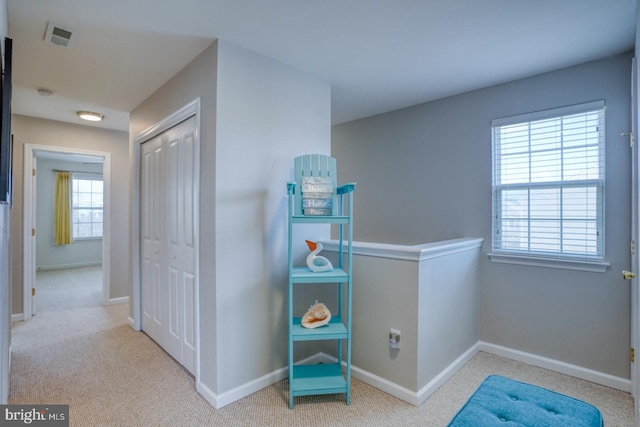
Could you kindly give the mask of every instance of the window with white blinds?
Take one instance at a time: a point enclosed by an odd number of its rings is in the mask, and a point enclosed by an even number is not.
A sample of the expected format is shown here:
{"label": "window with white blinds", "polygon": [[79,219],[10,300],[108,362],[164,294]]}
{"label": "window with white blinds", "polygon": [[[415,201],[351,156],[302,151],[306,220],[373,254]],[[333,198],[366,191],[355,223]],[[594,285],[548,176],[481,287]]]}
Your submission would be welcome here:
{"label": "window with white blinds", "polygon": [[603,100],[573,106],[493,120],[492,125],[493,165],[493,252],[499,253],[537,257],[602,261],[604,257],[604,195],[605,117]]}
{"label": "window with white blinds", "polygon": [[73,238],[77,240],[82,239],[101,238],[103,235],[103,206],[104,186],[102,175],[83,173],[74,173],[72,181],[72,224]]}

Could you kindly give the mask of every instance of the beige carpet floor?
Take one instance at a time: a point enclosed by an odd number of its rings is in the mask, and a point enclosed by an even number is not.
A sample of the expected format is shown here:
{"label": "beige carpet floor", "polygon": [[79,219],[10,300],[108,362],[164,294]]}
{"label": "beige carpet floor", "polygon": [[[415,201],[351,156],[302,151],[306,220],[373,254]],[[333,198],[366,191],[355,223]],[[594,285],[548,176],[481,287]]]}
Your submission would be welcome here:
{"label": "beige carpet floor", "polygon": [[42,311],[57,311],[78,308],[98,307],[102,305],[102,266],[88,266],[68,269],[40,270],[36,272],[36,290],[35,303],[36,313]]}
{"label": "beige carpet floor", "polygon": [[357,380],[353,381],[351,406],[345,405],[343,395],[311,396],[296,398],[294,411],[288,409],[287,380],[282,381],[218,410],[213,409],[195,390],[194,378],[143,333],[133,331],[127,324],[128,305],[94,306],[44,310],[28,322],[15,322],[12,329],[12,360],[9,404],[69,404],[71,426],[83,427],[88,426],[413,426],[444,427],[487,375],[498,374],[545,387],[591,403],[603,412],[606,427],[633,427],[633,400],[630,394],[486,353],[480,352],[420,407],[415,407]]}

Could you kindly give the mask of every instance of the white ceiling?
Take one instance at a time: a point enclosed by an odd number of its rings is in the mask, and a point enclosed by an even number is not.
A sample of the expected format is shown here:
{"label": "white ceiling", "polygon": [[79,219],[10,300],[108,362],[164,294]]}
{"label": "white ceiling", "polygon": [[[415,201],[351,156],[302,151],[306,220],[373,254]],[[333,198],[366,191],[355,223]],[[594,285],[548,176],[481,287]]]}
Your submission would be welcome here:
{"label": "white ceiling", "polygon": [[[262,0],[8,0],[9,37],[13,38],[13,113],[77,123],[76,110],[94,110],[106,115],[105,121],[95,126],[128,130],[128,113],[218,38],[294,67],[331,84],[333,123],[340,123],[624,52],[634,48],[637,0]],[[78,32],[72,50],[43,42],[48,21]],[[40,97],[35,90],[41,86],[55,91],[54,97]]]}

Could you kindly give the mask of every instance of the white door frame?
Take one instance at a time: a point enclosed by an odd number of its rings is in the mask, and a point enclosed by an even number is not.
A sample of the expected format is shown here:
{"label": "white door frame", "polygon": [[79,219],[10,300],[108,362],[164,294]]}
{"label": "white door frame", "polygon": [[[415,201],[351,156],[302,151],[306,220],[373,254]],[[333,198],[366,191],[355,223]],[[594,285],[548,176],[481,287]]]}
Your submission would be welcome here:
{"label": "white door frame", "polygon": [[[193,116],[196,118],[194,145],[196,159],[200,158],[200,97],[192,101],[175,112],[142,132],[134,138],[132,160],[133,174],[133,198],[132,202],[133,220],[131,238],[132,256],[133,260],[132,267],[132,274],[133,292],[130,300],[133,317],[129,319],[130,326],[137,331],[141,330],[141,268],[140,219],[141,211],[140,207],[141,183],[140,175],[141,145],[159,135],[174,126]],[[196,355],[195,372],[196,384],[199,384],[200,360],[200,340],[199,289],[199,194],[200,190],[199,181],[199,161],[194,165],[196,178],[195,189],[194,209],[195,215],[194,222],[196,227],[195,238],[195,266],[196,276],[195,283],[196,293],[195,297],[196,341]]]}
{"label": "white door frame", "polygon": [[635,244],[635,251],[632,255],[631,268],[636,277],[631,280],[631,322],[631,344],[635,354],[635,361],[631,363],[631,392],[634,397],[635,417],[635,427],[640,427],[640,300],[640,204],[640,157],[638,151],[638,129],[640,125],[640,101],[638,91],[638,85],[640,81],[640,72],[638,68],[637,57],[632,59],[632,95],[631,104],[632,126],[630,138],[632,149],[632,240]]}
{"label": "white door frame", "polygon": [[36,153],[42,151],[65,154],[85,155],[103,158],[103,179],[104,183],[103,208],[106,215],[103,216],[103,228],[102,249],[103,281],[102,285],[103,295],[103,305],[110,304],[110,208],[111,202],[110,198],[111,192],[111,153],[105,152],[55,146],[31,144],[27,143],[24,147],[23,197],[23,320],[29,320],[32,316],[32,301],[31,290],[35,284],[36,261],[35,252],[35,240],[32,234],[32,228],[36,228],[35,219],[35,205],[34,200],[36,183],[32,173],[35,163]]}

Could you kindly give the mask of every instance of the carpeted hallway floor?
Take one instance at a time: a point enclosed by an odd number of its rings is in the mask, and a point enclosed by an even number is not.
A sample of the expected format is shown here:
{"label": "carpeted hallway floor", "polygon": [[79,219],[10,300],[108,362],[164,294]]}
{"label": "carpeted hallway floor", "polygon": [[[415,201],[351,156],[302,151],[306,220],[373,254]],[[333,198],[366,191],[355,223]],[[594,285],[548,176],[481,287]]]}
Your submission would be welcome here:
{"label": "carpeted hallway floor", "polygon": [[629,394],[553,372],[482,352],[478,354],[420,407],[410,405],[357,380],[353,380],[352,403],[346,406],[342,395],[316,396],[296,398],[295,410],[289,410],[286,379],[218,410],[213,409],[196,391],[194,378],[143,333],[133,331],[127,324],[128,308],[126,304],[105,307],[88,304],[84,307],[75,305],[71,308],[42,310],[30,321],[14,323],[12,331],[11,403],[38,404],[69,404],[71,426],[311,426],[321,425],[342,426],[413,426],[444,427],[487,375],[497,374],[545,387],[589,402],[602,410],[606,427],[633,427],[633,400]]}
{"label": "carpeted hallway floor", "polygon": [[36,272],[36,292],[35,301],[36,313],[40,312],[68,310],[79,308],[100,307],[102,303],[102,266],[89,266],[69,269],[41,270]]}

